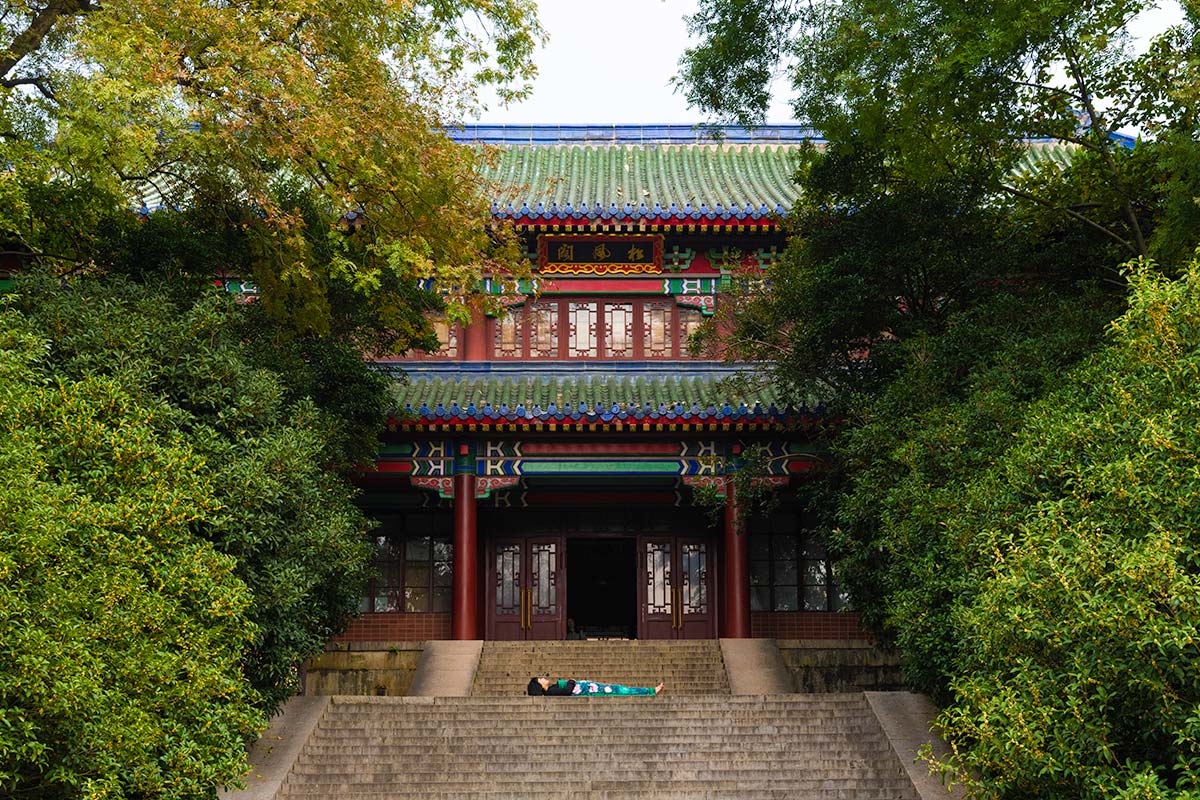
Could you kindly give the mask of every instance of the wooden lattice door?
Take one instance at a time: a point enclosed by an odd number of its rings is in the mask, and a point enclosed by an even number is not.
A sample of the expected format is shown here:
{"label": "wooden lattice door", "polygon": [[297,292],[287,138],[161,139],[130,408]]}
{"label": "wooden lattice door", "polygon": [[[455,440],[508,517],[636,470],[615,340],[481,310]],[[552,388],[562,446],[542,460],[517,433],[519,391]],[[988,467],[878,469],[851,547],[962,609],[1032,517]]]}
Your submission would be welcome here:
{"label": "wooden lattice door", "polygon": [[648,639],[684,639],[713,638],[713,627],[711,576],[711,546],[706,539],[666,536],[641,536],[638,545],[639,638]]}
{"label": "wooden lattice door", "polygon": [[493,540],[490,552],[488,572],[488,638],[495,640],[557,640],[565,636],[565,543],[561,536],[502,538]]}

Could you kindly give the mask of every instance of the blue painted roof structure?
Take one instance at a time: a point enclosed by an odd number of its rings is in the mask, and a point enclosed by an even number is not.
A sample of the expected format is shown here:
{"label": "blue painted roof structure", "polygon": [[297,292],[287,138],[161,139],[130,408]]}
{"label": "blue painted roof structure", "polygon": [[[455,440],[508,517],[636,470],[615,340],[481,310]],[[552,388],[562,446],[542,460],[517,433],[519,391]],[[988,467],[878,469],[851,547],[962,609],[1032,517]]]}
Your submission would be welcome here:
{"label": "blue painted roof structure", "polygon": [[751,128],[728,125],[653,124],[473,124],[448,130],[449,138],[461,143],[516,145],[609,144],[799,144],[805,142],[823,142],[824,138],[811,127],[794,124],[767,125]]}

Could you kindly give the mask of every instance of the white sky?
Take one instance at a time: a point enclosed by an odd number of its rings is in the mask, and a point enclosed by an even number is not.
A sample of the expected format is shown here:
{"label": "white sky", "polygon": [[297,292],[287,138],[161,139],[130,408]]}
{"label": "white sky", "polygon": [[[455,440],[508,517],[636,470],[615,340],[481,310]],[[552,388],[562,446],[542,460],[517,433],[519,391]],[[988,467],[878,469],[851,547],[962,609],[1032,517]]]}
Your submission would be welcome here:
{"label": "white sky", "polygon": [[[684,97],[669,85],[688,40],[683,16],[696,10],[694,0],[538,0],[540,20],[551,40],[535,57],[539,72],[532,98],[506,109],[493,104],[478,120],[489,123],[694,123],[702,121],[699,113],[688,109]],[[769,117],[771,122],[790,122],[786,101],[779,101]]]}
{"label": "white sky", "polygon": [[[694,123],[702,121],[700,113],[689,109],[683,97],[668,84],[677,71],[679,58],[689,43],[683,16],[694,12],[695,0],[538,0],[540,19],[551,40],[536,56],[539,73],[531,98],[506,109],[493,102],[477,121],[488,123]],[[1137,36],[1150,36],[1183,17],[1176,0],[1163,0],[1160,8],[1147,13],[1134,25]],[[785,81],[776,81],[768,123],[794,122],[787,104]]]}

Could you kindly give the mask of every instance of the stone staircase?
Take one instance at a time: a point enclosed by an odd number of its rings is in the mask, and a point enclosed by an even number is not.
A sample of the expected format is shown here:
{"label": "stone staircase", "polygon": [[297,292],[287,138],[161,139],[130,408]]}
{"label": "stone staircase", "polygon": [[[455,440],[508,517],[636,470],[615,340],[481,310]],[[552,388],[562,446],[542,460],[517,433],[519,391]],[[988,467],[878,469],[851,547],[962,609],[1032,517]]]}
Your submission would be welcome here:
{"label": "stone staircase", "polygon": [[585,679],[635,686],[655,686],[661,679],[666,685],[665,696],[728,695],[730,690],[719,644],[716,640],[679,641],[623,640],[595,641],[515,642],[484,642],[472,693],[476,697],[524,696],[530,677],[546,675],[555,678]]}
{"label": "stone staircase", "polygon": [[914,800],[918,796],[861,694],[681,697],[675,696],[615,698],[473,697],[453,698],[334,697],[276,796],[282,800],[390,800],[404,798],[447,800],[519,800],[573,798],[656,798],[660,800],[743,798],[826,800]]}

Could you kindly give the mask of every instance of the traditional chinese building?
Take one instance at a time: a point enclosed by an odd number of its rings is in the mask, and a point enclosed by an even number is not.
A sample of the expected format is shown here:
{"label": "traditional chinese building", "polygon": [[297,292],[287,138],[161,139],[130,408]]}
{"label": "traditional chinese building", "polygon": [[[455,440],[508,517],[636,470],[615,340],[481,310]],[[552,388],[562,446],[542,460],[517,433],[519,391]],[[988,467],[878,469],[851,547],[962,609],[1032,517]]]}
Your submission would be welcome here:
{"label": "traditional chinese building", "polygon": [[[375,540],[377,574],[344,641],[408,641],[433,639],[698,638],[755,636],[834,639],[863,638],[856,614],[842,611],[844,599],[822,545],[803,534],[804,512],[792,491],[817,461],[810,431],[822,412],[817,403],[788,404],[766,383],[729,382],[739,367],[689,354],[687,337],[718,309],[735,272],[767,270],[784,246],[779,223],[794,195],[795,152],[812,134],[796,126],[725,130],[717,141],[689,126],[476,126],[456,135],[464,142],[498,146],[502,156],[485,177],[496,187],[492,215],[516,228],[534,265],[534,279],[501,314],[480,314],[465,326],[441,324],[442,350],[381,364],[396,374],[395,402],[377,471],[363,479],[366,505],[382,523]],[[782,501],[768,518],[739,515],[731,475],[750,448],[766,460],[765,480]],[[696,503],[699,488],[724,503],[723,509]]]}

